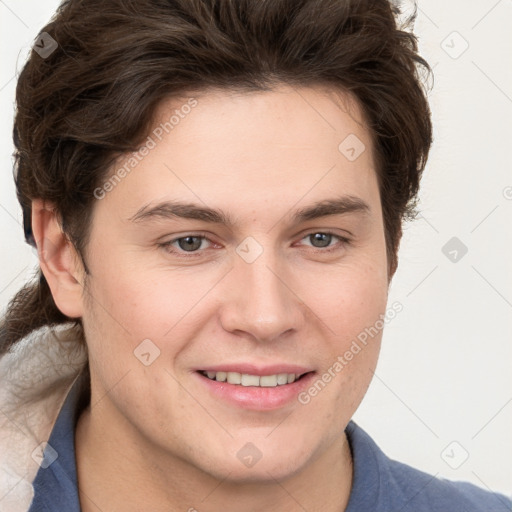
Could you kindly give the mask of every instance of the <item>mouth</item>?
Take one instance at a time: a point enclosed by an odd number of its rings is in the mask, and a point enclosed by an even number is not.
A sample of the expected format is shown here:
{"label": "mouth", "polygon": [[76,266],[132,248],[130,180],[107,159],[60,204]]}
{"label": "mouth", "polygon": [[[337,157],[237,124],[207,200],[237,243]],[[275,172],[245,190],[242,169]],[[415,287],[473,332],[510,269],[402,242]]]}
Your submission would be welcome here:
{"label": "mouth", "polygon": [[265,387],[269,388],[287,385],[298,381],[313,372],[295,373],[278,373],[271,375],[263,375],[251,374],[228,371],[213,371],[199,370],[198,373],[207,378],[213,381],[220,382],[225,382],[229,384],[247,387]]}
{"label": "mouth", "polygon": [[316,372],[296,367],[288,367],[286,374],[284,368],[274,369],[268,368],[264,370],[246,369],[254,373],[246,373],[230,371],[226,368],[218,369],[198,370],[194,371],[202,389],[213,399],[240,409],[256,411],[275,411],[287,407],[293,407],[299,405],[298,396],[302,391],[312,384],[315,378]]}

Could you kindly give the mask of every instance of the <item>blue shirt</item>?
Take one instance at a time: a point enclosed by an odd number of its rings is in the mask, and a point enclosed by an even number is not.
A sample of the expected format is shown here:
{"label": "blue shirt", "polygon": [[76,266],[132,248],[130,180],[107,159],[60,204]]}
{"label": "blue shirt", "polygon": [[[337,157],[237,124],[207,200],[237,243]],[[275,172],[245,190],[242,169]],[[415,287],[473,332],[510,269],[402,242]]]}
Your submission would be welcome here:
{"label": "blue shirt", "polygon": [[[353,480],[349,503],[345,512],[512,512],[512,500],[500,494],[484,490],[472,484],[464,482],[454,482],[438,478],[388,458],[365,431],[351,420],[345,429],[353,457]],[[49,447],[45,453],[45,457],[33,483],[35,493],[29,512],[80,512],[79,499],[77,489],[77,475],[74,444],[74,431],[80,413],[89,402],[88,375],[83,373],[71,388],[59,413],[48,441]]]}

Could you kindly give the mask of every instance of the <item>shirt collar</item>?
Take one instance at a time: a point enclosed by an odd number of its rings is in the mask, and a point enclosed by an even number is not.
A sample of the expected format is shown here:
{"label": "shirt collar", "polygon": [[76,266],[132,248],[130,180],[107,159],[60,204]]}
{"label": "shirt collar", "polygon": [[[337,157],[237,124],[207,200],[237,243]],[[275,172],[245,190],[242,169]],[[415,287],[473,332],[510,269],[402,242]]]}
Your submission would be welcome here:
{"label": "shirt collar", "polygon": [[80,512],[80,506],[78,493],[77,474],[74,441],[74,434],[77,421],[80,414],[90,401],[89,374],[85,368],[76,378],[61,408],[44,451],[44,455],[33,483],[34,495],[29,512],[53,511]]}

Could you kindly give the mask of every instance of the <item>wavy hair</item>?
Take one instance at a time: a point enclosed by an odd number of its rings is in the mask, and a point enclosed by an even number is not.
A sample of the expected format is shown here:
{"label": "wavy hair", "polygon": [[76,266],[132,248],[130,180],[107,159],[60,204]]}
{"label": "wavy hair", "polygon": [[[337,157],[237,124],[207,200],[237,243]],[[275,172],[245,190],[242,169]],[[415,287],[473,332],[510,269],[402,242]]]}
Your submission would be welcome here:
{"label": "wavy hair", "polygon": [[[416,36],[399,22],[400,9],[388,0],[108,0],[64,0],[38,37],[45,41],[48,56],[33,49],[17,80],[14,131],[16,192],[23,211],[27,242],[35,244],[30,226],[32,199],[39,198],[55,203],[64,232],[75,247],[87,271],[85,257],[92,212],[95,202],[94,189],[103,182],[116,158],[137,149],[149,131],[158,105],[165,99],[215,87],[239,91],[264,91],[280,83],[295,86],[325,85],[353,95],[360,104],[374,142],[377,173],[382,206],[389,269],[395,273],[403,220],[414,217],[419,184],[432,140],[431,118],[422,73],[432,71],[418,52]],[[36,328],[73,322],[81,334],[78,341],[85,344],[81,318],[68,318],[57,308],[41,269],[34,280],[26,284],[11,300],[0,326],[0,355]]]}

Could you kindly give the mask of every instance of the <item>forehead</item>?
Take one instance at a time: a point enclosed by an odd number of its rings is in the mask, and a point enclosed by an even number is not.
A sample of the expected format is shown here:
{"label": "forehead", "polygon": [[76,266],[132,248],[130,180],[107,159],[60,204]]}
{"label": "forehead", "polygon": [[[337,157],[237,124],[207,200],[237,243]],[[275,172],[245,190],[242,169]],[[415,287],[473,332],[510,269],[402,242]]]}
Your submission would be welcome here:
{"label": "forehead", "polygon": [[[231,207],[252,215],[256,212],[263,216],[267,207],[289,209],[295,204],[298,209],[312,202],[341,195],[359,197],[371,204],[376,182],[371,135],[365,125],[362,110],[354,97],[326,88],[298,88],[282,86],[273,90],[260,92],[238,92],[217,90],[165,100],[158,106],[153,125],[135,163],[133,155],[126,155],[116,163],[114,170],[124,168],[130,172],[108,195],[108,203],[116,202],[125,219],[132,216],[146,204],[167,199],[202,203],[228,211]],[[135,164],[130,170],[126,163],[131,161]],[[140,158],[141,151],[145,146],[144,157]]]}
{"label": "forehead", "polygon": [[[306,148],[312,148],[319,136],[324,139],[327,144],[331,138],[334,143],[352,132],[364,138],[372,137],[366,126],[364,113],[359,101],[352,94],[323,85],[307,87],[295,87],[282,84],[270,90],[262,91],[241,91],[213,88],[179,97],[163,100],[156,109],[150,136],[161,130],[164,137],[172,132],[174,142],[182,144],[193,144],[219,141],[226,142],[251,138],[254,144],[271,142],[272,147],[280,143],[289,143]],[[232,131],[243,126],[243,130]],[[193,98],[194,106],[190,106]],[[237,149],[231,146],[231,150]]]}

